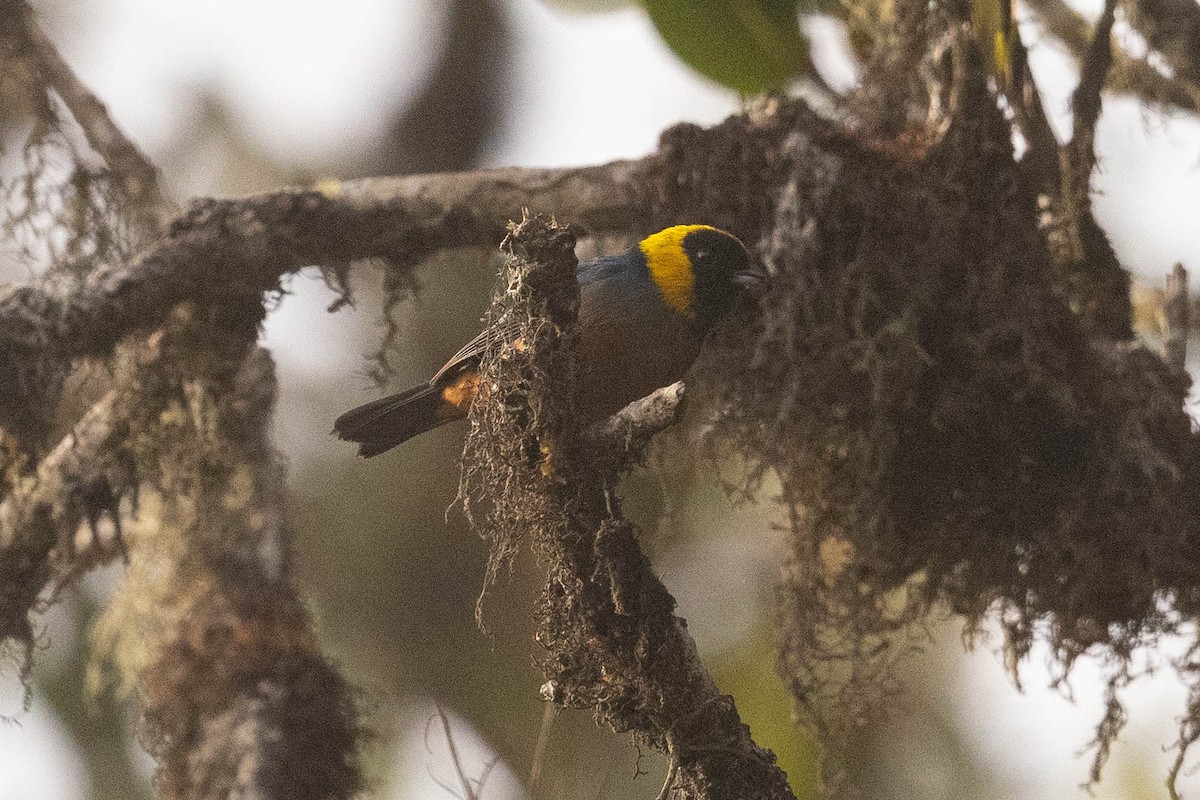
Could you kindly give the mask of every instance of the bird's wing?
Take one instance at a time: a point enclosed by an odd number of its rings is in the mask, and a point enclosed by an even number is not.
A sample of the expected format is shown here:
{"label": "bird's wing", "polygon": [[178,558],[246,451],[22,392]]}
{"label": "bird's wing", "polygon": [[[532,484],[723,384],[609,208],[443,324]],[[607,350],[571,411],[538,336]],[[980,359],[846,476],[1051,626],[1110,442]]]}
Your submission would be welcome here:
{"label": "bird's wing", "polygon": [[505,316],[496,323],[483,330],[447,361],[430,380],[430,385],[437,385],[443,377],[455,374],[465,368],[473,368],[487,349],[502,341],[513,339],[521,327],[513,320]]}
{"label": "bird's wing", "polygon": [[[430,383],[435,386],[443,377],[454,374],[468,367],[474,367],[485,350],[500,341],[516,339],[520,324],[506,316],[481,332],[463,347],[431,378]],[[624,256],[606,256],[583,262],[577,268],[577,279],[581,285],[604,280],[614,275],[623,273],[627,269]]]}

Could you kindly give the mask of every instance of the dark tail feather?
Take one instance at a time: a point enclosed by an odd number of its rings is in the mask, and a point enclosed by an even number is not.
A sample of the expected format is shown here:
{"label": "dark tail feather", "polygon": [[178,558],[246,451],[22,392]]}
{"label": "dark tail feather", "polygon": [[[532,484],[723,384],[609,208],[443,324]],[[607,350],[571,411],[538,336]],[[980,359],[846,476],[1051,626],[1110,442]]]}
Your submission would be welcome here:
{"label": "dark tail feather", "polygon": [[333,431],[340,439],[359,443],[359,455],[365,458],[380,454],[417,435],[464,416],[459,410],[443,401],[441,387],[421,384],[405,391],[379,399],[350,410],[340,416],[334,423]]}

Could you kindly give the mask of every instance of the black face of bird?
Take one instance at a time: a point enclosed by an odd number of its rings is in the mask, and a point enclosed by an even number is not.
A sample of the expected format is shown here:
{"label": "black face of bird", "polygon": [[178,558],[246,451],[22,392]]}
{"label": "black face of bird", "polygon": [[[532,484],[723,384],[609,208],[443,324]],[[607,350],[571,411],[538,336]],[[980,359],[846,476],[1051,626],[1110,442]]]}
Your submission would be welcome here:
{"label": "black face of bird", "polygon": [[747,250],[737,238],[720,230],[709,228],[696,228],[684,237],[682,246],[693,268],[693,301],[697,322],[703,327],[708,327],[731,307],[739,291],[744,290],[753,297],[759,297],[766,290],[766,274],[760,267],[753,263]]}

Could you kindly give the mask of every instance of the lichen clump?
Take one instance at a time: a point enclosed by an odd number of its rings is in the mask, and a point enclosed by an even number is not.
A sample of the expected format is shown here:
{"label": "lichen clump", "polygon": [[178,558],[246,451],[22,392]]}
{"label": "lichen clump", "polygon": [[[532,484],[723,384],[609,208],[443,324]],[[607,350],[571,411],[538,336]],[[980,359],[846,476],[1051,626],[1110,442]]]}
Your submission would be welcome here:
{"label": "lichen clump", "polygon": [[[486,329],[497,333],[480,362],[481,387],[470,417],[471,428],[465,442],[460,496],[467,516],[491,544],[484,592],[516,554],[521,539],[530,531],[549,538],[567,523],[561,509],[544,507],[549,495],[544,490],[552,459],[561,462],[555,448],[568,446],[563,433],[575,426],[573,328],[580,297],[575,277],[574,235],[565,227],[535,217],[511,226],[503,248],[508,256],[502,279],[484,321]],[[554,252],[558,257],[536,261],[529,253]],[[476,612],[482,625],[482,595]]]}
{"label": "lichen clump", "polygon": [[[768,473],[778,477],[791,545],[780,589],[782,667],[804,716],[817,725],[836,752],[890,695],[891,667],[906,648],[904,633],[946,607],[964,617],[969,635],[994,613],[1003,626],[1013,670],[1038,636],[1047,637],[1063,675],[1084,652],[1101,654],[1110,672],[1110,710],[1099,726],[1094,779],[1123,718],[1117,690],[1129,679],[1130,653],[1193,619],[1200,596],[1200,538],[1196,441],[1183,402],[1190,382],[1138,343],[1101,336],[1082,323],[1056,279],[1035,199],[1012,155],[1007,129],[984,96],[974,126],[957,123],[939,144],[909,162],[882,157],[848,137],[833,147],[799,135],[792,141],[792,174],[780,193],[776,217],[761,239],[761,254],[775,274],[775,287],[750,326],[731,326],[696,371],[698,388],[719,419],[713,434],[741,451],[752,465],[751,486]],[[1179,665],[1197,701],[1197,653]],[[1194,712],[1184,721],[1184,745],[1199,720]]]}

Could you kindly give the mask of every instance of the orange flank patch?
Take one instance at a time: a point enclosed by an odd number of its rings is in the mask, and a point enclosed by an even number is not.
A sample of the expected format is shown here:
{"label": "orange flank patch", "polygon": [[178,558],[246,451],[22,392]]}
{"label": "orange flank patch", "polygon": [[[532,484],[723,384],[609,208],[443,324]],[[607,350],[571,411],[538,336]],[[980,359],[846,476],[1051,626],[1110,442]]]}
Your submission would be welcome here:
{"label": "orange flank patch", "polygon": [[456,377],[454,381],[443,389],[441,394],[444,402],[451,406],[464,412],[468,411],[478,391],[480,381],[478,372],[474,370],[467,370]]}

